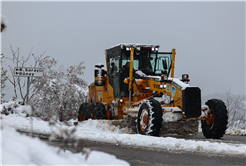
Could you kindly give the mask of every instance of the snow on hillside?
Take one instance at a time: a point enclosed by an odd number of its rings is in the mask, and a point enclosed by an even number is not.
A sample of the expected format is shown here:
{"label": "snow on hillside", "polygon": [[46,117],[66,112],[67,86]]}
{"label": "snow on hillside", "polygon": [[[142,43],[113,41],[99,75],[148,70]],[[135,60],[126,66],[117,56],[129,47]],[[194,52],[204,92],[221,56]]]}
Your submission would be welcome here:
{"label": "snow on hillside", "polygon": [[[138,146],[145,147],[150,147],[168,150],[170,151],[175,150],[212,153],[223,154],[246,155],[245,144],[233,144],[217,142],[201,141],[190,140],[180,139],[168,137],[164,138],[162,137],[158,137],[146,136],[138,134],[129,134],[129,129],[120,129],[117,127],[110,124],[110,121],[104,120],[93,120],[89,119],[88,121],[83,121],[77,125],[77,129],[75,134],[77,138],[81,139],[85,139],[111,143],[117,144]],[[30,131],[30,119],[16,114],[11,114],[7,116],[3,115],[2,121],[6,124],[25,131]],[[33,118],[33,129],[35,133],[46,134],[51,133],[51,130],[56,131],[50,128],[47,122]],[[59,123],[64,128],[72,129],[74,126],[68,127]],[[72,125],[74,121],[68,121]],[[60,133],[56,130],[57,134]]]}

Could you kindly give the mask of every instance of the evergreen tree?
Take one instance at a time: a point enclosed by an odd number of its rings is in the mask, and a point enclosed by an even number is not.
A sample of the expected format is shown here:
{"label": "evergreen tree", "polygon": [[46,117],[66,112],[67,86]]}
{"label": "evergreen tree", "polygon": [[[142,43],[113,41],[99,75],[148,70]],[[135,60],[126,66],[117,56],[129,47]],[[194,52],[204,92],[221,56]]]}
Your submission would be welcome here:
{"label": "evergreen tree", "polygon": [[5,81],[7,80],[7,76],[6,73],[7,75],[7,70],[6,70],[2,67],[3,57],[4,57],[3,54],[0,54],[0,105],[2,102],[2,100],[5,94],[4,95],[3,90],[6,86]]}

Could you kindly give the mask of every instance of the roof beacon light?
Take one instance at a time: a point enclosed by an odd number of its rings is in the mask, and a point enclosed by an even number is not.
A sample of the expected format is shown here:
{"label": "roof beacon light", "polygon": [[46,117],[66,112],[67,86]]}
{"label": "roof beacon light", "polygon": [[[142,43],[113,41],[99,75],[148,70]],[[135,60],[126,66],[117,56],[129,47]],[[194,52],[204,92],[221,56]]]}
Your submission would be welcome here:
{"label": "roof beacon light", "polygon": [[155,51],[158,51],[158,47],[157,48],[156,46]]}
{"label": "roof beacon light", "polygon": [[189,76],[188,74],[182,74],[182,80],[181,81],[189,83],[188,82],[190,81]]}
{"label": "roof beacon light", "polygon": [[189,75],[187,74],[183,74],[182,77],[183,80],[189,79]]}
{"label": "roof beacon light", "polygon": [[167,75],[163,74],[161,76],[161,81],[168,80]]}
{"label": "roof beacon light", "polygon": [[164,79],[164,75],[161,75],[161,81],[165,80]]}

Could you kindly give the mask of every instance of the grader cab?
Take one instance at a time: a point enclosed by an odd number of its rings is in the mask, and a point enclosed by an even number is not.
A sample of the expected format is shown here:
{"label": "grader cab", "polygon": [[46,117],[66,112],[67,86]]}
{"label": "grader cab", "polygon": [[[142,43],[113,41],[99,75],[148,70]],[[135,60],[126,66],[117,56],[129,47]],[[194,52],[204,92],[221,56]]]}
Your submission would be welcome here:
{"label": "grader cab", "polygon": [[181,78],[174,78],[175,57],[176,53],[174,48],[171,52],[159,52],[159,45],[124,44],[119,44],[105,51],[106,61],[106,72],[104,69],[104,65],[100,64],[95,65],[95,81],[89,87],[89,103],[82,103],[79,110],[78,121],[86,120],[90,118],[95,119],[126,119],[130,117],[137,119],[137,132],[144,135],[159,136],[162,126],[169,122],[187,121],[194,120],[201,120],[203,133],[206,138],[212,138],[219,139],[224,135],[228,121],[227,109],[223,101],[216,99],[208,100],[202,107],[201,102],[201,93],[200,88],[189,85],[189,74],[183,74]]}

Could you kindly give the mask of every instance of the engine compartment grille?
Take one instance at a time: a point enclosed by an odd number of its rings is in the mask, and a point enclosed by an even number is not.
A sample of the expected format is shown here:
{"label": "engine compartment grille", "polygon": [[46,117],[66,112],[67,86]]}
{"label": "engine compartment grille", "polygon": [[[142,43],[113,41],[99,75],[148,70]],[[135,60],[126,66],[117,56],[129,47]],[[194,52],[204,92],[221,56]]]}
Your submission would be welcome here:
{"label": "engine compartment grille", "polygon": [[184,114],[185,118],[195,118],[200,116],[201,114],[201,92],[200,88],[196,87],[188,87],[184,90],[182,90],[182,99],[183,109],[182,107]]}

